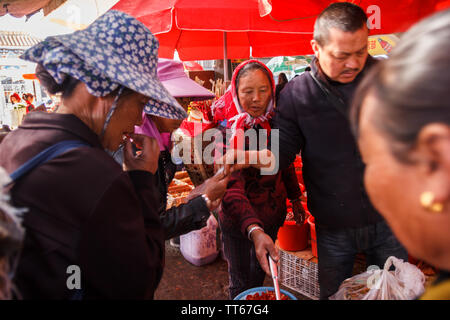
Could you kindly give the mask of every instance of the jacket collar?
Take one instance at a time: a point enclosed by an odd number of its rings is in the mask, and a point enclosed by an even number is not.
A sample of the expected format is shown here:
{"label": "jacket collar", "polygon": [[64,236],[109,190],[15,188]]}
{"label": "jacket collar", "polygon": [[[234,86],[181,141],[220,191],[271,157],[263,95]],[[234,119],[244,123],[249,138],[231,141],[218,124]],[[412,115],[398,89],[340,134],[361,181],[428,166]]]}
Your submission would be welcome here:
{"label": "jacket collar", "polygon": [[[314,76],[329,87],[331,86],[330,83],[331,80],[325,74],[322,70],[319,63],[318,58],[314,57],[310,64],[309,69],[307,67],[307,71],[311,70],[312,73],[313,71]],[[371,67],[377,63],[376,59],[369,55],[368,56],[366,62],[363,68],[359,74],[357,76],[351,83],[359,83],[366,73]]]}
{"label": "jacket collar", "polygon": [[32,130],[41,129],[60,130],[73,135],[82,140],[90,144],[91,146],[103,149],[103,147],[96,133],[91,130],[83,121],[76,116],[72,114],[44,113],[46,112],[34,112],[27,115],[19,127],[22,129],[30,129]]}

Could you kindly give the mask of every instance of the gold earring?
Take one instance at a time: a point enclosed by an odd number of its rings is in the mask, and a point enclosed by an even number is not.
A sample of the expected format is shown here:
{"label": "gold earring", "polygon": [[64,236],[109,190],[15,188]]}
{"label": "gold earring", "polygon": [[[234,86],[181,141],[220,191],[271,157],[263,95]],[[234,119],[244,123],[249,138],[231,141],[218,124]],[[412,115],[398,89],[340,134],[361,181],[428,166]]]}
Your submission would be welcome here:
{"label": "gold earring", "polygon": [[421,194],[420,198],[420,202],[422,206],[422,207],[431,212],[438,213],[442,212],[443,210],[443,204],[438,202],[435,202],[435,197],[434,193],[430,191],[426,191]]}

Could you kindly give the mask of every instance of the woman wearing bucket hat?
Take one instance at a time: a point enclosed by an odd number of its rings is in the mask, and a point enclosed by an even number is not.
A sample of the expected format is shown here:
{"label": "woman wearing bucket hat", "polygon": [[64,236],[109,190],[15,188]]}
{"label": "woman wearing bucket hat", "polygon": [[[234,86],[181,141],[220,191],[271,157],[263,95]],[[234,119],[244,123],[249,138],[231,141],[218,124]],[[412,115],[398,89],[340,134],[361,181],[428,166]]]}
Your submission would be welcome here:
{"label": "woman wearing bucket hat", "polygon": [[[205,226],[211,211],[217,208],[226,189],[227,181],[223,175],[217,175],[207,180],[191,192],[188,203],[166,210],[168,187],[175,175],[176,167],[171,158],[171,133],[179,127],[182,121],[180,120],[164,118],[160,110],[145,107],[143,115],[143,125],[136,127],[135,132],[155,138],[158,142],[160,147],[160,155],[157,175],[158,187],[161,196],[159,209],[161,220],[165,231],[166,239],[171,239],[171,244],[175,246],[179,244],[178,236],[201,228]],[[184,71],[183,62],[159,58],[158,63],[158,68],[157,72],[159,79],[172,96],[174,96],[186,111],[190,101],[213,99],[215,95],[189,78]]]}
{"label": "woman wearing bucket hat", "polygon": [[[9,134],[0,145],[0,163],[15,180],[11,193],[14,206],[29,208],[24,217],[26,236],[14,280],[24,298],[56,299],[101,298],[151,299],[162,275],[164,256],[164,236],[156,206],[155,175],[159,153],[157,141],[134,133],[134,126],[141,123],[144,106],[164,110],[161,116],[180,120],[188,115],[160,83],[156,74],[158,42],[146,27],[134,18],[118,11],[109,11],[84,30],[61,36],[50,37],[26,51],[22,58],[38,63],[36,75],[50,94],[62,93],[62,104],[57,113],[30,113],[20,128]],[[121,143],[126,143],[123,170],[105,150],[115,151]],[[29,158],[41,160],[42,155],[49,155],[43,163],[21,176],[24,162],[29,169]],[[132,153],[131,139],[143,149],[139,156]],[[62,144],[66,149],[58,149]]]}

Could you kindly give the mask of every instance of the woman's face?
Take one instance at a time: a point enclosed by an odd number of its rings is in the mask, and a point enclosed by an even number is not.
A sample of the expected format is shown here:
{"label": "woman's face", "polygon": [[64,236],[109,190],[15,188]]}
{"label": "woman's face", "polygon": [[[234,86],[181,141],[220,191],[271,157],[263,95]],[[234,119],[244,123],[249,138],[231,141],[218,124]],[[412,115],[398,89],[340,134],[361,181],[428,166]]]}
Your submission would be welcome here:
{"label": "woman's face", "polygon": [[[423,259],[437,266],[442,265],[443,255],[448,252],[449,232],[449,220],[445,214],[434,214],[427,211],[420,205],[420,195],[432,186],[432,176],[420,161],[406,164],[398,161],[391,153],[389,143],[394,143],[388,139],[371,123],[377,107],[377,99],[369,94],[364,101],[362,106],[359,123],[360,127],[360,134],[358,142],[365,166],[364,182],[367,192],[373,204],[384,217],[401,243],[405,246],[410,254],[417,258]],[[420,154],[415,150],[411,150],[410,154],[415,160]]]}
{"label": "woman's face", "polygon": [[[151,115],[152,120],[160,133],[171,133],[177,129],[178,129],[181,124],[183,120],[171,119],[164,118],[156,116]],[[188,107],[190,103],[190,98],[176,98],[177,102],[187,111]]]}
{"label": "woman's face", "polygon": [[103,146],[107,149],[113,151],[117,150],[123,141],[124,135],[134,133],[134,127],[142,124],[142,113],[145,106],[149,99],[148,97],[138,93],[131,93],[119,99],[116,110],[114,112],[108,125],[102,140]]}
{"label": "woman's face", "polygon": [[20,100],[16,99],[15,97],[11,97],[11,101],[13,105],[14,104],[19,103]]}
{"label": "woman's face", "polygon": [[237,90],[239,102],[244,110],[253,117],[258,117],[265,114],[269,103],[272,97],[272,88],[269,80],[266,74],[260,69],[246,71],[246,73],[239,78],[239,84]]}

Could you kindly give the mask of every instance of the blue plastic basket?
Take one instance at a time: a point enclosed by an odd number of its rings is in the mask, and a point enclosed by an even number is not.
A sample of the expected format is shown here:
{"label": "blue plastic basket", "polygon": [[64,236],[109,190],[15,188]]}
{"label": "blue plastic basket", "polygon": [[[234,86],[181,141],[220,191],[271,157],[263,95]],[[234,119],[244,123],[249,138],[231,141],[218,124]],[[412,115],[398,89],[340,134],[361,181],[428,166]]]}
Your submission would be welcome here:
{"label": "blue plastic basket", "polygon": [[[269,291],[273,291],[276,290],[272,287],[255,287],[257,288],[252,288],[245,291],[237,295],[234,299],[235,300],[246,300],[246,298],[248,295],[252,295],[256,293],[261,293]],[[283,289],[280,289],[280,292],[285,295],[289,297],[289,299],[294,300],[298,300],[296,297],[289,292]]]}

